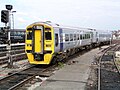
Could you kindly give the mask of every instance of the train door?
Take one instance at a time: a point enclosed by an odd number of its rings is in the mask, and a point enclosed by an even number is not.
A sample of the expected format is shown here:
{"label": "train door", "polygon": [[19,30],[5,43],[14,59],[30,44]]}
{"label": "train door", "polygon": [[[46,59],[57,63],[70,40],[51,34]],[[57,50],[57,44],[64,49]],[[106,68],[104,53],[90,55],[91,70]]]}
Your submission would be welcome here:
{"label": "train door", "polygon": [[80,33],[80,47],[82,44],[82,30]]}
{"label": "train door", "polygon": [[60,37],[59,32],[59,28],[54,28],[55,33],[54,31],[55,35],[55,52],[59,52],[60,48],[60,43],[59,45],[60,41]]}
{"label": "train door", "polygon": [[96,43],[97,39],[97,34],[96,30],[93,30],[91,33],[91,41],[92,43]]}
{"label": "train door", "polygon": [[44,33],[43,35],[43,26],[34,26],[33,33],[34,34],[33,37],[34,37],[33,44],[33,49],[34,53],[38,53],[43,54],[43,43],[44,45],[43,41],[44,37],[43,39],[44,35],[43,37]]}

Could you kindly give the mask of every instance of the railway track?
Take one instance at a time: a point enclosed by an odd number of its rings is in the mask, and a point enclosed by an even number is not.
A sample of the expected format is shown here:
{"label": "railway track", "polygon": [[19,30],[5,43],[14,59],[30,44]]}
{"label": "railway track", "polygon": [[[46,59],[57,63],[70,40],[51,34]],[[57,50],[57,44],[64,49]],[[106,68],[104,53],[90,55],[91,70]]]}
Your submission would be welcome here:
{"label": "railway track", "polygon": [[55,69],[53,68],[57,66],[55,65],[51,65],[53,66],[40,66],[42,67],[38,66],[33,66],[21,71],[17,72],[6,77],[0,80],[0,89],[3,90],[15,90],[19,88],[24,85],[26,85],[24,84],[34,79],[36,75],[37,76],[40,75],[38,76],[43,76],[47,77],[53,74],[52,73]]}
{"label": "railway track", "polygon": [[115,64],[115,60],[114,53],[120,46],[116,44],[116,45],[110,47],[103,51],[103,52],[99,60],[98,76],[98,90],[119,90],[120,86],[120,77],[119,79],[120,75],[118,68],[117,70],[117,65]]}
{"label": "railway track", "polygon": [[[48,66],[41,67],[43,66],[39,67],[35,67],[35,66],[29,68],[22,71],[17,72],[13,74],[9,73],[12,74],[0,80],[0,89],[5,90],[14,90],[19,88],[25,85],[26,82],[26,84],[31,81],[36,77],[34,76],[37,76],[48,77],[53,74],[53,71],[55,71],[55,67],[60,66],[57,64],[52,66],[46,67]],[[65,60],[62,62],[65,63],[69,64],[70,59],[74,58],[80,55],[86,53],[84,52],[88,52],[86,50],[83,50],[79,51],[79,53],[77,53],[69,57]]]}

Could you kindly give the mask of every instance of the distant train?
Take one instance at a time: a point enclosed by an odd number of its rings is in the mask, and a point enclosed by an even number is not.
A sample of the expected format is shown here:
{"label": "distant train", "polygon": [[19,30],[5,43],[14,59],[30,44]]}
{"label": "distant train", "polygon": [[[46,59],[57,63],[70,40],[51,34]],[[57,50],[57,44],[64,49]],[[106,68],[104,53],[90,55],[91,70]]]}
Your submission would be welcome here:
{"label": "distant train", "polygon": [[11,30],[11,43],[25,43],[25,32],[26,34],[25,29],[14,29],[16,30]]}
{"label": "distant train", "polygon": [[[15,30],[11,29],[11,43],[25,43],[25,29],[13,29]],[[0,44],[6,44],[7,43],[8,35],[6,31],[2,28],[2,30],[0,27]]]}
{"label": "distant train", "polygon": [[83,28],[67,27],[61,26],[57,24],[53,24],[50,22],[37,22],[28,26],[26,30],[26,43],[25,47],[28,59],[31,64],[49,64],[63,59],[64,58],[68,57],[68,56],[72,55],[80,50],[80,49],[85,48],[89,48],[94,47],[98,45],[107,43],[108,44],[110,42],[112,35],[110,32],[104,31],[99,31],[95,29]]}

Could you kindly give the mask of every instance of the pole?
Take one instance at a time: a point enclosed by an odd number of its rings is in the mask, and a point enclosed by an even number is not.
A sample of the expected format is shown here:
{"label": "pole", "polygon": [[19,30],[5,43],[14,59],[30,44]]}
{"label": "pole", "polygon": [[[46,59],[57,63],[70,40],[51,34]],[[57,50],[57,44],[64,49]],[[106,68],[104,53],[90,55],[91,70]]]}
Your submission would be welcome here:
{"label": "pole", "polygon": [[8,28],[9,26],[8,31],[8,37],[7,46],[8,54],[7,52],[8,62],[8,68],[12,68],[13,66],[13,61],[11,55],[11,40],[10,36],[11,30],[11,10],[9,10],[9,19]]}

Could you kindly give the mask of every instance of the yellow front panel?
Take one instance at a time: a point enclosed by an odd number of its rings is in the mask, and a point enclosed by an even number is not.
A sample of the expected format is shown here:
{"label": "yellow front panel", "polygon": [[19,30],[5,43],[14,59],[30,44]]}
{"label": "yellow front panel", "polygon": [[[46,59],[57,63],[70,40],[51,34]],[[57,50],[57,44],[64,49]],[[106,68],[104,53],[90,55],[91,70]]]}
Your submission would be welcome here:
{"label": "yellow front panel", "polygon": [[28,59],[31,64],[50,64],[51,58],[52,60],[52,55],[50,54],[45,54],[44,57],[44,61],[35,61],[33,56],[34,55],[30,53],[28,54],[27,55]]}
{"label": "yellow front panel", "polygon": [[28,50],[32,50],[32,40],[26,40],[26,42],[25,49]]}
{"label": "yellow front panel", "polygon": [[41,30],[35,30],[35,44],[34,42],[35,48],[35,52],[39,52],[37,53],[41,52],[42,46],[41,48],[42,44],[41,35]]}
{"label": "yellow front panel", "polygon": [[[40,24],[42,23],[38,24],[34,24],[28,27],[31,28],[34,26],[43,26],[43,29],[39,30],[41,29],[37,30],[33,29],[35,30],[31,33],[34,33],[33,38],[30,40],[26,40],[26,44],[29,44],[26,46],[26,50],[32,50],[35,52],[31,53],[27,53],[27,55],[28,59],[31,64],[50,64],[51,61],[53,57],[54,51],[54,44],[55,46],[54,41],[54,31],[53,27],[45,24]],[[33,53],[43,54],[44,56],[43,55],[43,60],[36,60]],[[45,38],[45,32],[49,32],[48,31],[46,28],[50,28],[49,31],[50,33],[51,31],[51,39],[49,39],[49,40]],[[34,46],[32,46],[28,45],[30,44]],[[44,53],[39,53],[41,52],[42,52]],[[35,48],[32,48],[33,47]]]}
{"label": "yellow front panel", "polygon": [[52,55],[50,54],[45,54],[44,57],[44,62],[46,63],[50,63],[50,61],[52,57]]}

